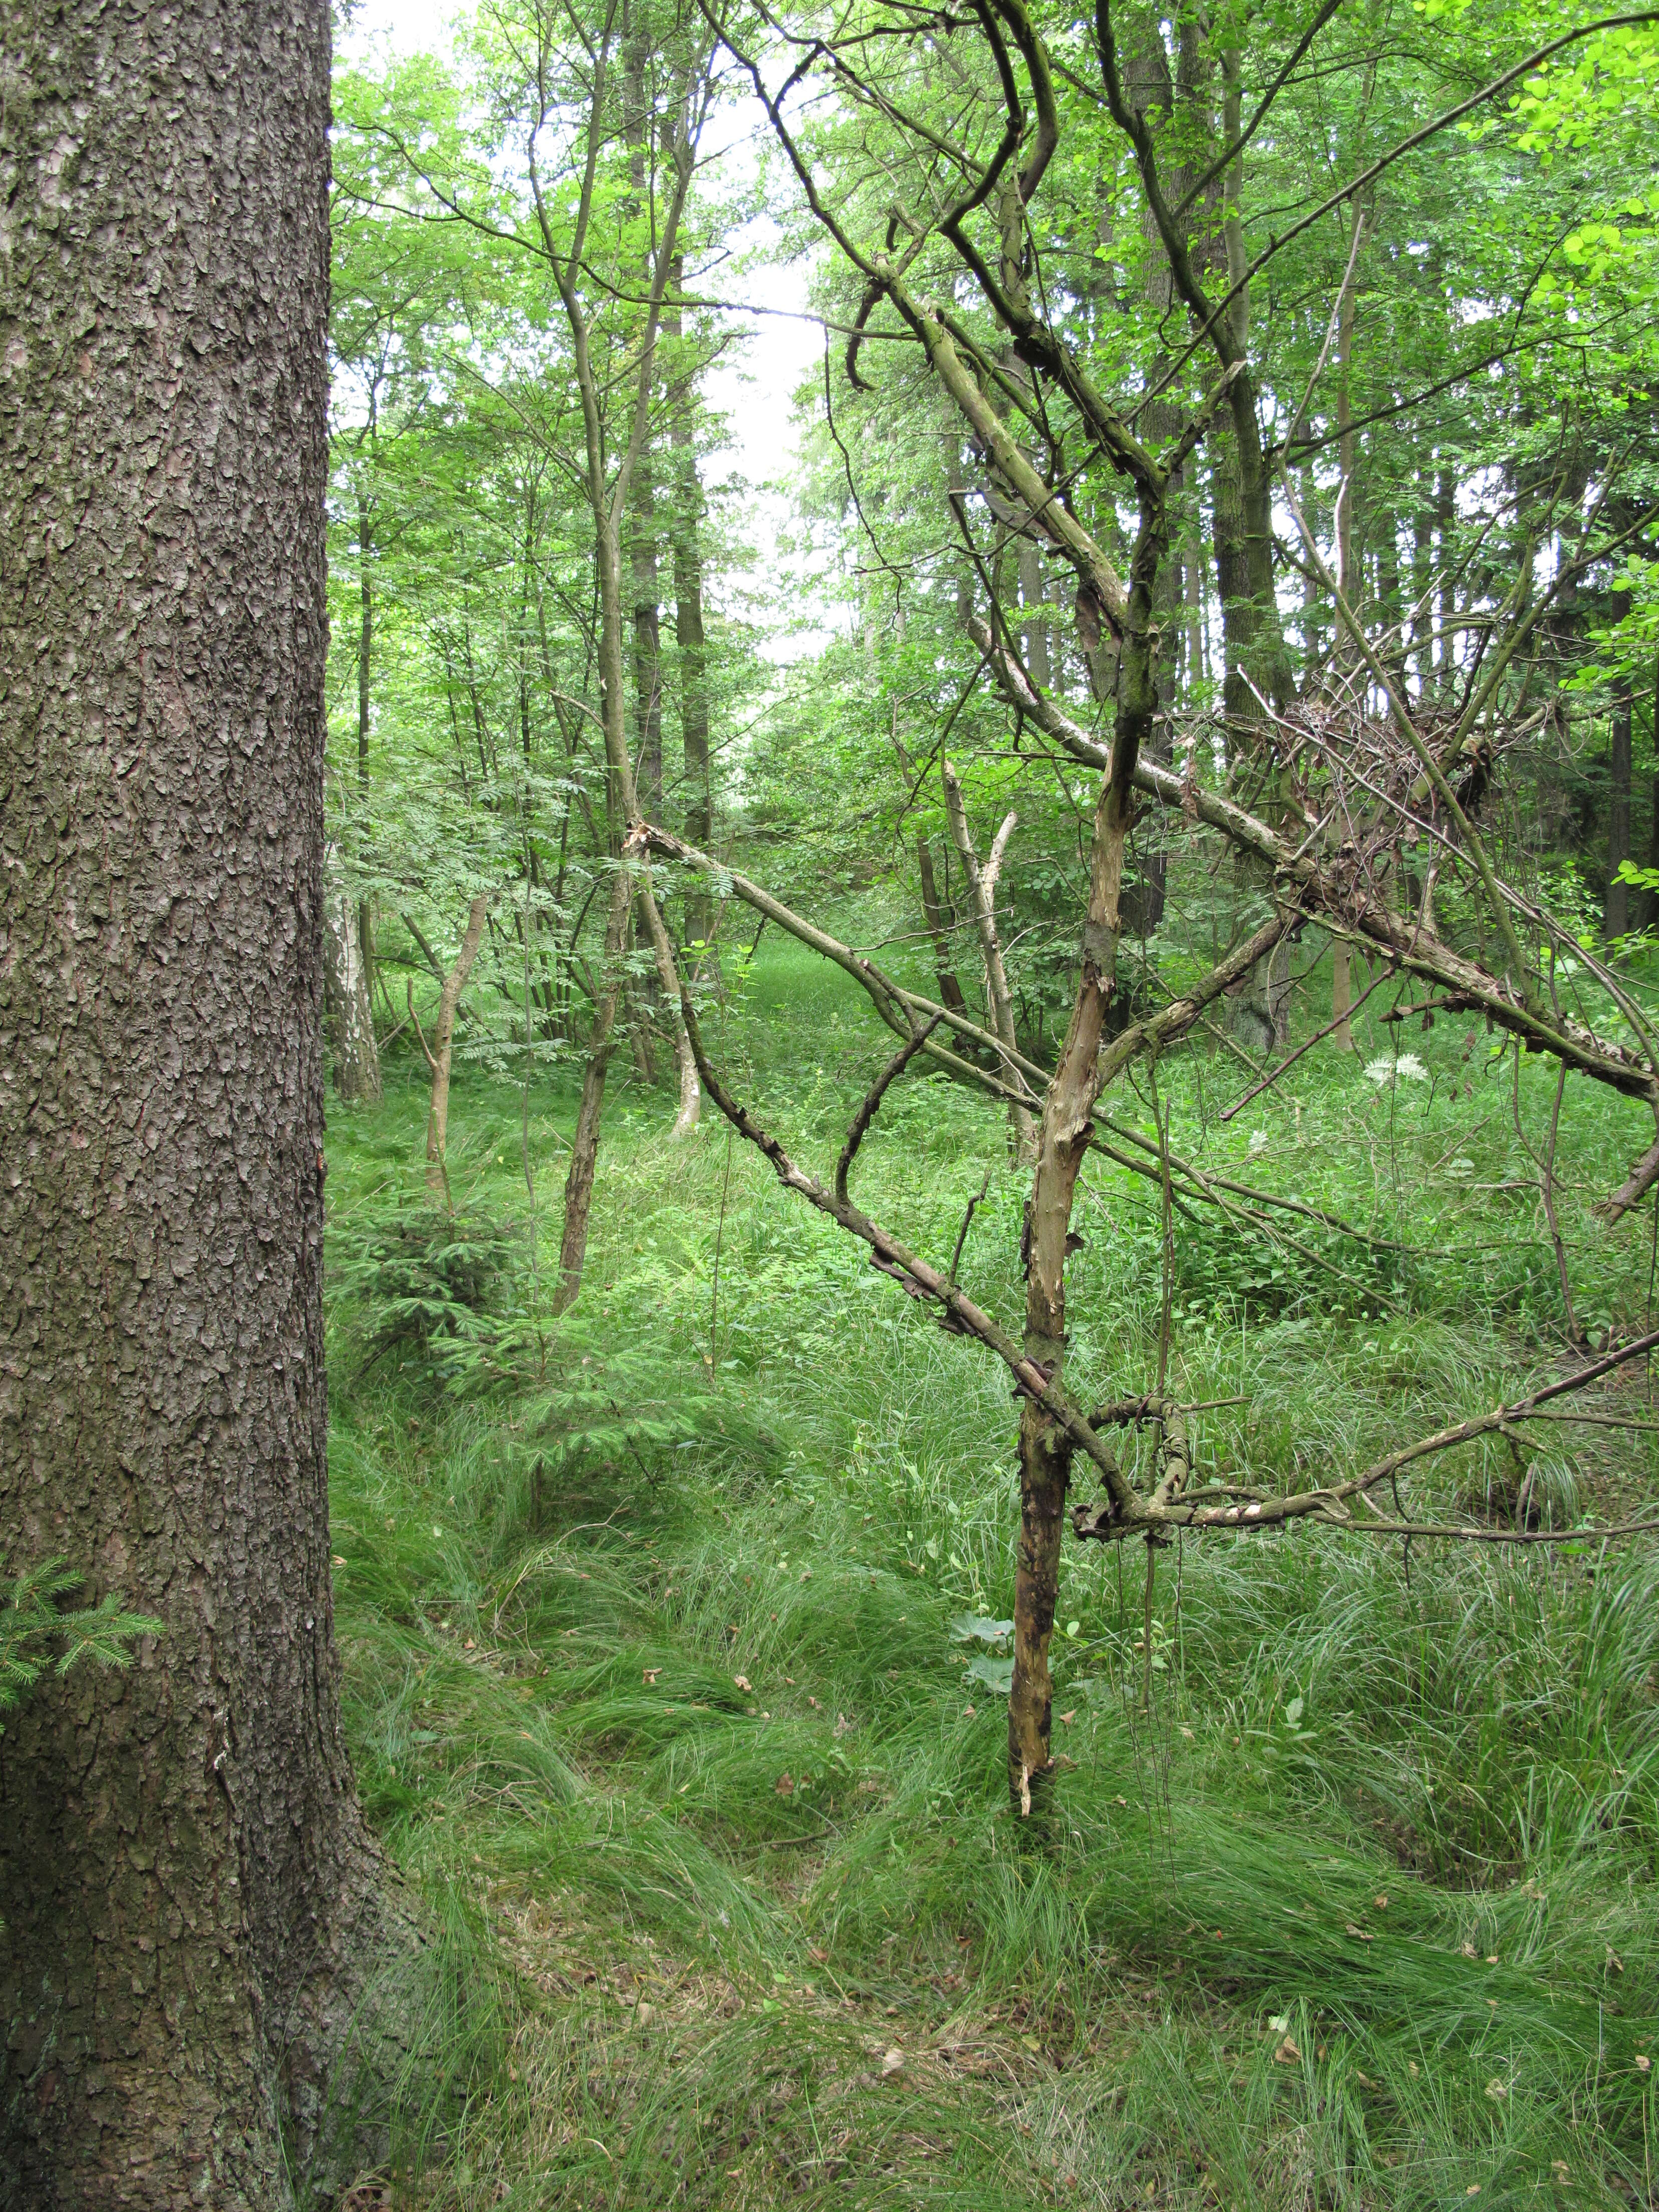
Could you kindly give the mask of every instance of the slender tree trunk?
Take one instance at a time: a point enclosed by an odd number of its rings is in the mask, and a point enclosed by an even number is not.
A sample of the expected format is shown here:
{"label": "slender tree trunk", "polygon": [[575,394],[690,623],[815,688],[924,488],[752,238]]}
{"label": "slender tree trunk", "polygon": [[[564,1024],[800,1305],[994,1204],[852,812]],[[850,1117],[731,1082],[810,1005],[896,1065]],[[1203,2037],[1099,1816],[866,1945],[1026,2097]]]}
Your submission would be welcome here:
{"label": "slender tree trunk", "polygon": [[370,998],[368,972],[358,939],[358,913],[343,889],[325,889],[324,909],[325,1000],[332,1035],[335,1082],[341,1098],[356,1103],[378,1103],[383,1094]]}
{"label": "slender tree trunk", "polygon": [[1610,793],[1607,889],[1603,921],[1603,934],[1608,940],[1624,936],[1630,928],[1630,888],[1620,874],[1620,866],[1631,858],[1632,698],[1631,680],[1626,673],[1615,680],[1613,695],[1609,763]]}
{"label": "slender tree trunk", "polygon": [[482,892],[472,901],[458,957],[442,983],[434,1036],[427,1049],[432,1076],[426,1146],[428,1189],[449,1200],[447,1171],[447,1134],[453,1030],[460,999],[474,964],[487,923],[489,900]]}
{"label": "slender tree trunk", "polygon": [[[374,629],[374,602],[371,568],[373,545],[371,506],[366,493],[360,486],[358,496],[360,585],[361,606],[358,671],[357,771],[360,802],[368,811],[371,724],[371,676]],[[365,974],[365,992],[372,990],[374,963],[373,918],[371,902],[366,895],[359,902],[357,922],[359,951]],[[374,1097],[380,1095],[377,1055]]]}
{"label": "slender tree trunk", "polygon": [[655,501],[647,454],[641,453],[634,475],[630,522],[630,555],[634,597],[633,623],[639,798],[646,817],[654,821],[660,818],[663,794],[659,562]]}
{"label": "slender tree trunk", "polygon": [[1043,578],[1042,563],[1036,547],[1029,538],[1022,538],[1017,541],[1017,568],[1022,610],[1022,638],[1026,669],[1038,689],[1046,691],[1052,683],[1048,622],[1043,608]]}
{"label": "slender tree trunk", "polygon": [[[1112,771],[1103,780],[1093,823],[1089,897],[1078,993],[1064,1044],[1044,1099],[1023,1247],[1026,1267],[1025,1352],[1051,1380],[1062,1376],[1066,1350],[1065,1269],[1076,1183],[1090,1140],[1108,1008],[1115,990],[1125,846],[1133,811],[1132,777],[1139,753],[1154,727],[1157,698],[1152,596],[1163,543],[1162,508],[1143,514],[1121,651]],[[1060,1557],[1073,1446],[1064,1430],[1039,1401],[1027,1396],[1022,1404],[1019,1438],[1021,1524],[1017,1552],[1013,1675],[1008,1711],[1007,1754],[1010,1796],[1019,1815],[1042,1814],[1051,1784],[1052,1680],[1048,1656],[1057,1603]]]}
{"label": "slender tree trunk", "polygon": [[[596,1176],[600,1121],[612,1049],[619,990],[613,981],[604,984],[595,1010],[566,1185],[556,1311],[565,1311],[579,1293],[584,1268],[592,1194]],[[629,872],[619,865],[615,866],[607,910],[602,974],[606,978],[617,977],[625,945],[631,890]]]}
{"label": "slender tree trunk", "polygon": [[319,2154],[325,2094],[402,1912],[360,1815],[341,1730],[328,1539],[323,1316],[323,807],[329,17],[322,1],[157,9],[69,0],[7,11],[0,164],[9,181],[0,298],[0,674],[4,899],[0,966],[0,1237],[9,1259],[0,1320],[0,1555],[14,1572],[54,1554],[166,1626],[127,1671],[47,1675],[7,1723],[0,1767],[0,2201],[18,2212],[278,2212]]}
{"label": "slender tree trunk", "polygon": [[[678,370],[671,386],[671,451],[673,465],[672,558],[684,764],[684,823],[687,842],[709,850],[712,840],[712,794],[709,747],[709,717],[700,535],[701,492],[696,465],[692,380],[683,364],[674,364]],[[688,944],[708,944],[714,909],[702,878],[686,895],[685,934]],[[677,307],[665,314],[665,335],[672,342],[681,338],[681,316]],[[671,288],[678,294],[683,283],[683,270],[677,256],[671,275]]]}
{"label": "slender tree trunk", "polygon": [[[567,1182],[556,1310],[564,1311],[579,1293],[585,1261],[603,1104],[622,983],[621,964],[635,884],[623,848],[639,808],[626,731],[621,520],[627,509],[632,472],[646,446],[663,294],[675,266],[678,222],[690,179],[695,149],[676,126],[674,186],[648,272],[652,284],[629,427],[612,478],[601,381],[592,356],[587,316],[579,291],[576,260],[560,258],[547,236],[549,263],[571,334],[574,371],[582,410],[585,442],[584,486],[593,524],[598,609],[598,663],[606,762],[606,817],[614,872],[608,904],[603,968]],[[607,123],[603,69],[595,70],[584,133],[593,158]],[[673,995],[678,1051],[689,1054],[676,986]],[[644,899],[653,915],[657,911],[647,878],[642,878]],[[639,78],[635,71],[627,99],[636,98]],[[660,973],[665,934],[657,947]]]}
{"label": "slender tree trunk", "polygon": [[[1012,1006],[995,919],[994,889],[1006,844],[1018,817],[1010,813],[998,831],[986,869],[981,869],[972,842],[959,782],[949,762],[940,760],[950,825],[963,866],[984,960],[991,1024],[1009,1056],[1008,1074],[1014,1080],[1013,1053],[1018,1048]],[[1011,1127],[1018,1158],[1030,1158],[1035,1145],[1035,1124],[1026,1107],[1012,1102],[1009,1109]]]}
{"label": "slender tree trunk", "polygon": [[939,895],[929,840],[918,831],[916,847],[925,921],[934,949],[936,972],[941,1002],[952,1012],[966,1017],[968,1010],[952,962],[950,942],[951,920]]}

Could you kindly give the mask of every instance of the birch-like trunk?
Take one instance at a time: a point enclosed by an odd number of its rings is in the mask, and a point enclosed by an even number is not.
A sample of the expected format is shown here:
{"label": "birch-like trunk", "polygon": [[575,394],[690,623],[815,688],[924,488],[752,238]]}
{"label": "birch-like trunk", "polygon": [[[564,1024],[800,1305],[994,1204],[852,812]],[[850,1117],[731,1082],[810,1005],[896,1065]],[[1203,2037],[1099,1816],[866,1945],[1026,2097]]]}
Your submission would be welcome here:
{"label": "birch-like trunk", "polygon": [[335,1085],[341,1098],[352,1103],[379,1103],[382,1095],[382,1083],[369,993],[368,971],[359,938],[359,911],[343,889],[335,885],[326,889],[323,909],[325,999],[332,1038]]}
{"label": "birch-like trunk", "polygon": [[432,1076],[426,1148],[428,1188],[449,1201],[447,1170],[447,1133],[454,1026],[459,1003],[482,941],[488,915],[488,896],[481,893],[472,902],[458,957],[442,983],[434,1039],[427,1049]]}

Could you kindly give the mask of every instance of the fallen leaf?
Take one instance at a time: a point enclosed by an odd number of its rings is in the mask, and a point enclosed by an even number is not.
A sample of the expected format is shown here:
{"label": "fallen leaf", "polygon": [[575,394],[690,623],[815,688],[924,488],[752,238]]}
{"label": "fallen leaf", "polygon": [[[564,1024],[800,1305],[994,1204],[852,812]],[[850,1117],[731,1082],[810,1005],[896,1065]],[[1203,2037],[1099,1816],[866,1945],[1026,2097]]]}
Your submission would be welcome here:
{"label": "fallen leaf", "polygon": [[1571,2171],[1566,2161],[1558,2159],[1552,2163],[1552,2172],[1557,2182],[1565,2185],[1571,2181]]}
{"label": "fallen leaf", "polygon": [[1621,1973],[1624,1970],[1623,1961],[1617,1954],[1609,1946],[1606,1954],[1606,1967],[1613,1972]]}
{"label": "fallen leaf", "polygon": [[1419,2075],[1419,2069],[1416,2062],[1408,2060],[1407,2063],[1408,2072],[1414,2079]]}
{"label": "fallen leaf", "polygon": [[1472,2197],[1480,2193],[1480,2184],[1471,2184],[1466,2189],[1466,2197]]}
{"label": "fallen leaf", "polygon": [[1180,1729],[1179,1732],[1183,1738],[1188,1741],[1195,1741],[1194,1733],[1190,1728],[1183,1725]]}
{"label": "fallen leaf", "polygon": [[1301,2055],[1298,2047],[1287,2032],[1276,2047],[1273,2055],[1275,2062],[1287,2064],[1297,2062]]}
{"label": "fallen leaf", "polygon": [[346,1559],[343,1557],[336,1555],[331,1558],[331,1565],[336,1567],[342,1567],[347,1564]]}
{"label": "fallen leaf", "polygon": [[829,1954],[827,1951],[812,1946],[808,1947],[809,1956],[817,1964],[823,1965],[828,1962]]}
{"label": "fallen leaf", "polygon": [[469,1650],[475,1649],[475,1640],[470,1636],[465,1639],[463,1649]]}
{"label": "fallen leaf", "polygon": [[884,2078],[902,2072],[905,2063],[902,2049],[894,2045],[885,2052],[882,2063],[882,2072]]}
{"label": "fallen leaf", "polygon": [[1115,1797],[1115,1802],[1119,1807],[1127,1808],[1127,1798],[1120,1795]]}
{"label": "fallen leaf", "polygon": [[647,1686],[654,1686],[659,1675],[663,1669],[659,1667],[642,1669],[644,1680]]}
{"label": "fallen leaf", "polygon": [[1487,1954],[1484,1961],[1489,1966],[1494,1966],[1499,1963],[1498,1954]]}
{"label": "fallen leaf", "polygon": [[1350,1936],[1364,1942],[1369,1942],[1374,1940],[1370,1935],[1351,1922],[1346,1924],[1346,1932]]}
{"label": "fallen leaf", "polygon": [[1646,2054],[1637,2054],[1635,2060],[1636,2067],[1639,2072],[1645,2074],[1650,2070],[1650,2057]]}
{"label": "fallen leaf", "polygon": [[735,1686],[745,1692],[750,1692],[753,1686],[745,1674],[738,1674],[732,1677]]}
{"label": "fallen leaf", "polygon": [[1506,2100],[1508,2093],[1507,2084],[1499,2077],[1492,2077],[1485,2086],[1485,2095],[1497,2103]]}
{"label": "fallen leaf", "polygon": [[1478,1954],[1474,1947],[1472,1943],[1466,1942],[1461,1947],[1461,1955],[1466,1959],[1474,1960],[1477,1958]]}
{"label": "fallen leaf", "polygon": [[819,1710],[819,1701],[809,1693],[807,1702],[813,1710]]}
{"label": "fallen leaf", "polygon": [[964,1717],[975,1717],[976,1709],[972,1704],[964,1707]]}
{"label": "fallen leaf", "polygon": [[1355,2079],[1362,2087],[1373,2091],[1377,2085],[1361,2070],[1356,2069]]}
{"label": "fallen leaf", "polygon": [[786,1675],[785,1678],[786,1685],[789,1686],[795,1686],[795,1679]]}
{"label": "fallen leaf", "polygon": [[1374,1906],[1380,1911],[1387,1911],[1389,1905],[1389,1899],[1387,1893],[1379,1893],[1374,1899]]}
{"label": "fallen leaf", "polygon": [[1062,1725],[1070,1725],[1075,1718],[1076,1708],[1071,1711],[1061,1714],[1058,1717]]}
{"label": "fallen leaf", "polygon": [[776,1793],[781,1797],[787,1798],[793,1795],[796,1785],[793,1776],[786,1770],[779,1778],[775,1786]]}

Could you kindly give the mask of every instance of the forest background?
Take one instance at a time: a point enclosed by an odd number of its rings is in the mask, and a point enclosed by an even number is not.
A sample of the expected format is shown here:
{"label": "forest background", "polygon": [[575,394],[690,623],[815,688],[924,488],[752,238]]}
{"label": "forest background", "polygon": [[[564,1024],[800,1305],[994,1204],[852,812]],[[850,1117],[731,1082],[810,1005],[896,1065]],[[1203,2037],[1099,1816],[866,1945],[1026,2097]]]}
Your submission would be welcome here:
{"label": "forest background", "polygon": [[1648,16],[1449,5],[754,15],[486,3],[423,53],[342,25],[336,81],[330,702],[330,1356],[336,1586],[359,1787],[444,1929],[448,1971],[385,2189],[455,2203],[1400,2204],[1652,2201],[1659,1626],[1645,1517],[1656,1468],[1643,1340],[1652,1331],[1659,794],[1652,133],[1659,40]]}

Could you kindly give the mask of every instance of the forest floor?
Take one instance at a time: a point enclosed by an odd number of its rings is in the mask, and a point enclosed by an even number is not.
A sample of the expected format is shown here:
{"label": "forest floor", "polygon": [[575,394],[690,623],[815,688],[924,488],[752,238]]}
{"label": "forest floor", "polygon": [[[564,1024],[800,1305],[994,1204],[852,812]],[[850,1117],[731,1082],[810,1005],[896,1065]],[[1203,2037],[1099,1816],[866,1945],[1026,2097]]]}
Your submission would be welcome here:
{"label": "forest floor", "polygon": [[[1653,2203],[1659,2039],[1659,1577],[1651,1547],[1369,1547],[1315,1530],[1190,1543],[1159,1555],[1145,1637],[1146,1559],[1067,1543],[1056,1653],[1057,1817],[1039,1842],[1009,1814],[998,1623],[1012,1613],[1015,1413],[1003,1375],[912,1304],[718,1121],[671,1143],[671,1104],[617,1059],[583,1296],[556,1323],[550,1298],[578,1068],[463,1070],[451,1120],[452,1224],[422,1187],[423,1087],[393,1064],[381,1109],[330,1108],[330,1339],[336,1596],[358,1784],[378,1829],[430,1902],[442,1962],[392,2174],[354,2200],[451,2207],[884,2205],[1285,2208]],[[1498,1041],[1443,1020],[1431,1036],[1364,1026],[1356,1056],[1320,1047],[1232,1122],[1216,1117],[1253,1079],[1229,1045],[1201,1043],[1158,1071],[1176,1151],[1217,1173],[1342,1213],[1371,1243],[1280,1216],[1290,1244],[1206,1208],[1175,1216],[1170,1374],[1195,1416],[1197,1474],[1338,1471],[1564,1369],[1563,1305],[1532,1158],[1548,1134],[1553,1072],[1496,1058]],[[939,1079],[906,1079],[891,1092],[854,1170],[860,1204],[939,1260],[988,1175],[961,1273],[980,1301],[1014,1318],[1023,1185],[994,1110]],[[787,949],[760,957],[709,1032],[740,1095],[823,1173],[887,1045],[851,987]],[[1071,1284],[1075,1388],[1120,1395],[1152,1382],[1164,1298],[1159,1187],[1092,1158]],[[1412,1484],[1413,1503],[1502,1518],[1525,1480],[1558,1526],[1647,1501],[1659,1488],[1652,1433],[1548,1425],[1526,1468],[1503,1442],[1437,1462]],[[1581,1323],[1594,1335],[1639,1323],[1650,1290],[1647,1223],[1606,1233],[1588,1212],[1646,1142],[1638,1109],[1592,1097],[1563,1121],[1559,1206]],[[1650,1382],[1638,1366],[1598,1391],[1595,1407],[1645,1416]],[[1112,1108],[1127,1128],[1152,1130],[1151,1104],[1129,1091]],[[1394,1038],[1425,1068],[1386,1079]]]}

